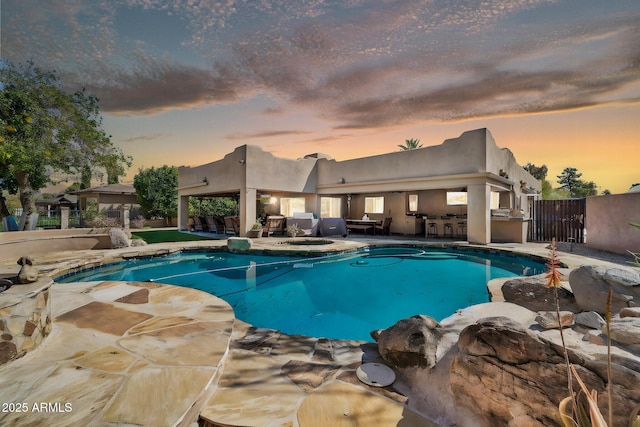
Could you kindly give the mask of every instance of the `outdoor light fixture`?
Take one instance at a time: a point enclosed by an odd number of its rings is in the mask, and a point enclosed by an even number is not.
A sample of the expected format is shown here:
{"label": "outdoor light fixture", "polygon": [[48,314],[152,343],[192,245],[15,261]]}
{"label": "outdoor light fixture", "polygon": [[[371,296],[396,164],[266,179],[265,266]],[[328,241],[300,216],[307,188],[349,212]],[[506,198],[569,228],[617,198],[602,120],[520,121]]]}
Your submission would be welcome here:
{"label": "outdoor light fixture", "polygon": [[240,159],[239,162],[240,164],[244,164],[245,162],[245,160],[244,159]]}

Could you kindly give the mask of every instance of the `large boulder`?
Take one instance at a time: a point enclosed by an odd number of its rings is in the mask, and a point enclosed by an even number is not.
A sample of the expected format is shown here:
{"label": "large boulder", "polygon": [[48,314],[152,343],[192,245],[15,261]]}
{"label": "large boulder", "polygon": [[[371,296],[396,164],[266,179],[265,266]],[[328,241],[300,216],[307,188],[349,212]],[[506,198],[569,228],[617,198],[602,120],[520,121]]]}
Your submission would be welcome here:
{"label": "large boulder", "polygon": [[428,316],[416,315],[409,318],[403,319],[386,329],[372,333],[378,344],[378,351],[386,363],[397,368],[417,367],[430,368],[436,364],[437,360],[436,354],[439,341],[444,332],[436,320]]}
{"label": "large boulder", "polygon": [[[547,280],[544,275],[538,275],[534,276],[527,276],[511,279],[505,282],[502,287],[502,293],[505,301],[517,304],[530,310],[535,312],[542,311],[552,311],[556,309],[554,290],[552,287],[547,287]],[[560,306],[560,310],[575,312],[579,312],[580,308],[576,302],[574,295],[566,289],[559,286],[557,290]]]}
{"label": "large boulder", "polygon": [[[476,415],[478,426],[489,426],[493,427],[523,425],[538,427],[553,425],[562,425],[558,413],[558,404],[567,394],[567,371],[562,347],[546,340],[506,318],[482,319],[462,331],[458,343],[458,353],[454,356],[450,366],[450,385],[453,398],[457,407]],[[612,363],[612,384],[614,425],[625,425],[632,409],[640,400],[640,374],[638,370],[624,365],[630,363],[626,358],[624,363]],[[569,358],[590,390],[596,390],[600,396],[606,396],[606,374],[607,366],[605,362],[585,359],[569,351]],[[599,399],[601,412],[607,417],[607,399]]]}
{"label": "large boulder", "polygon": [[[613,319],[610,323],[611,339],[623,345],[632,345],[637,347],[635,348],[640,348],[640,318],[630,317],[625,318]],[[606,326],[602,326],[602,332],[606,333]]]}
{"label": "large boulder", "polygon": [[131,240],[125,231],[119,228],[111,228],[109,231],[110,240],[111,238],[112,247],[116,249],[130,247],[131,245]]}
{"label": "large boulder", "polygon": [[601,314],[605,313],[609,288],[612,289],[612,314],[618,313],[622,308],[640,304],[640,282],[634,285],[635,269],[610,268],[599,266],[584,265],[570,272],[569,282],[577,303],[583,311],[595,311]]}
{"label": "large boulder", "polygon": [[230,237],[227,241],[227,247],[230,252],[245,252],[251,249],[252,243],[251,238],[241,237]]}

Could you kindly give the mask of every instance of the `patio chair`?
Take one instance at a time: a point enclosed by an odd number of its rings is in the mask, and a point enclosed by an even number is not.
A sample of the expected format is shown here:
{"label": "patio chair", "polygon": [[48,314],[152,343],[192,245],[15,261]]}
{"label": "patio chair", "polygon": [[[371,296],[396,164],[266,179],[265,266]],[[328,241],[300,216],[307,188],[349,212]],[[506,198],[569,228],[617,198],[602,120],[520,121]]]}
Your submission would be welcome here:
{"label": "patio chair", "polygon": [[239,219],[237,216],[228,216],[224,217],[224,234],[233,235],[237,236],[240,234]]}
{"label": "patio chair", "polygon": [[273,234],[277,233],[281,235],[285,235],[285,217],[281,216],[268,216],[266,220],[265,228],[266,236],[269,237]]}
{"label": "patio chair", "polygon": [[192,217],[194,222],[194,230],[197,231],[203,232],[204,230],[204,225],[201,217],[197,216],[193,216],[195,217]]}
{"label": "patio chair", "polygon": [[375,225],[375,230],[381,230],[381,234],[384,235],[390,235],[390,225],[392,221],[392,217],[386,217],[383,222],[379,225]]}
{"label": "patio chair", "polygon": [[221,235],[224,230],[224,222],[219,219],[212,216],[206,216],[205,218],[210,232],[214,232]]}

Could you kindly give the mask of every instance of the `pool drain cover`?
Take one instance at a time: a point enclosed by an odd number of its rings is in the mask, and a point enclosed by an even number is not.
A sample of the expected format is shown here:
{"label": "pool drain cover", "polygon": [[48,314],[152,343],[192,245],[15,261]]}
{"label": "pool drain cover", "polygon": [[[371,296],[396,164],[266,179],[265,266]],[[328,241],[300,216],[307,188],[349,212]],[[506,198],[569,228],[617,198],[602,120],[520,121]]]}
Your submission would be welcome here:
{"label": "pool drain cover", "polygon": [[377,363],[366,363],[358,367],[356,371],[357,377],[364,383],[371,386],[380,387],[384,387],[392,384],[395,380],[396,376],[392,369],[385,365]]}

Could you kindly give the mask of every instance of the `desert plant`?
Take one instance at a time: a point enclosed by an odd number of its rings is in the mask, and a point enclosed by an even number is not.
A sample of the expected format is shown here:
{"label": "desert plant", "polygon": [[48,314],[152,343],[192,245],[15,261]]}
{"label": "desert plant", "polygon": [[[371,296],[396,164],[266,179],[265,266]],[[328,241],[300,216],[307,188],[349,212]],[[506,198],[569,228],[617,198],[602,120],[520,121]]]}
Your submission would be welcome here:
{"label": "desert plant", "polygon": [[[557,256],[555,237],[552,241],[550,258],[547,265],[548,271],[546,276],[548,280],[547,287],[554,287],[554,296],[560,333],[567,371],[569,395],[559,403],[559,411],[563,424],[567,427],[607,427],[608,425],[601,413],[597,403],[597,393],[595,389],[590,392],[580,377],[574,366],[570,363],[562,329],[557,288],[560,284],[560,274],[558,270],[560,263]],[[607,380],[607,390],[609,409],[609,425],[613,425],[612,420],[611,367],[611,346],[610,329],[611,311],[612,291],[610,288],[606,308],[606,319],[608,341]],[[574,376],[580,387],[580,392],[576,395],[573,391],[573,380]]]}
{"label": "desert plant", "polygon": [[[547,269],[546,279],[548,280],[547,287],[552,287],[554,291],[554,295],[556,314],[558,321],[559,332],[561,339],[565,362],[568,374],[568,391],[569,395],[568,399],[572,402],[572,410],[577,407],[577,403],[573,391],[571,366],[566,345],[561,321],[559,297],[557,289],[561,284],[561,275],[559,271],[560,263],[557,253],[556,241],[554,237],[552,240],[550,257],[547,264]],[[563,410],[562,408],[567,406],[566,399],[561,402],[561,417],[564,417]],[[569,426],[570,424],[565,423],[565,425]]]}
{"label": "desert plant", "polygon": [[295,224],[294,224],[287,226],[286,230],[287,234],[287,236],[292,237],[297,237],[301,230],[298,225],[297,223]]}

